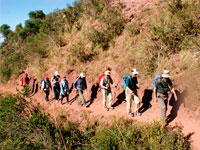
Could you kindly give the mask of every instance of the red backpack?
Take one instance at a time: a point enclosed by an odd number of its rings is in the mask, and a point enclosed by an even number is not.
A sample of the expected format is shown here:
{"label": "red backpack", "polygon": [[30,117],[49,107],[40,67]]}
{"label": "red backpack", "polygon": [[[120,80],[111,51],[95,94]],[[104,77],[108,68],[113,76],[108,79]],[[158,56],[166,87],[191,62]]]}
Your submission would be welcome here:
{"label": "red backpack", "polygon": [[101,90],[101,88],[100,83],[102,78],[106,75],[104,73],[100,75],[99,78],[98,83]]}

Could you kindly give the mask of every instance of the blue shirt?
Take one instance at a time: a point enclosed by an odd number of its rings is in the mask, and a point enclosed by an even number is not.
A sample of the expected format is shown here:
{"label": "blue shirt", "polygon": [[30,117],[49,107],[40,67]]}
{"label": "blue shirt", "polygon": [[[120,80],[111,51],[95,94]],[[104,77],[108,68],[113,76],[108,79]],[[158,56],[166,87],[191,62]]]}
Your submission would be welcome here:
{"label": "blue shirt", "polygon": [[75,81],[73,85],[74,88],[77,88],[83,90],[87,89],[87,87],[86,80],[79,77],[75,80]]}
{"label": "blue shirt", "polygon": [[60,86],[61,84],[61,92],[62,94],[66,94],[66,92],[69,92],[68,83],[68,81],[66,80],[62,80]]}
{"label": "blue shirt", "polygon": [[126,87],[128,87],[132,90],[135,90],[139,88],[137,86],[138,82],[137,77],[133,77],[132,79],[131,74],[130,76],[126,78],[126,82],[125,83]]}

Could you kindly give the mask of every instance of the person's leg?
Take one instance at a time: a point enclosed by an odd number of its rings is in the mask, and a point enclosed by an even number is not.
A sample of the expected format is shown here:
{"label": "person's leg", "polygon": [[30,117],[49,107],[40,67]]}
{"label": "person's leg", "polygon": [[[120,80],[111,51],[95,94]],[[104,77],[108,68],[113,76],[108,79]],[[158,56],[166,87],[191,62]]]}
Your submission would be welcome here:
{"label": "person's leg", "polygon": [[127,105],[127,113],[130,114],[131,114],[131,110],[132,100],[132,96],[130,92],[129,92],[127,88],[125,91]]}
{"label": "person's leg", "polygon": [[135,104],[134,113],[136,115],[142,115],[138,112],[140,104],[139,97],[136,95],[134,95],[134,98],[133,96]]}
{"label": "person's leg", "polygon": [[60,86],[57,86],[57,100],[59,100],[60,92]]}
{"label": "person's leg", "polygon": [[56,87],[53,87],[54,97],[56,101],[57,96],[56,89]]}
{"label": "person's leg", "polygon": [[61,103],[62,105],[62,102],[64,97],[65,96],[61,94],[60,104]]}
{"label": "person's leg", "polygon": [[161,106],[161,113],[160,118],[161,116],[161,121],[164,121],[166,116],[166,109],[165,96],[162,94],[158,93],[157,96],[158,96],[158,100]]}
{"label": "person's leg", "polygon": [[49,97],[48,99],[49,95],[49,90],[45,91],[44,91],[46,95],[45,100],[48,101],[49,101]]}
{"label": "person's leg", "polygon": [[79,104],[82,102],[83,105],[86,105],[85,100],[83,95],[83,91],[82,90],[78,90],[79,92]]}
{"label": "person's leg", "polygon": [[69,96],[70,95],[66,94],[66,104],[69,104]]}
{"label": "person's leg", "polygon": [[106,96],[105,89],[101,89],[102,97],[102,101],[104,109],[107,110],[106,103]]}
{"label": "person's leg", "polygon": [[111,92],[109,93],[108,94],[109,101],[108,106],[109,108],[113,109],[112,104],[112,93]]}

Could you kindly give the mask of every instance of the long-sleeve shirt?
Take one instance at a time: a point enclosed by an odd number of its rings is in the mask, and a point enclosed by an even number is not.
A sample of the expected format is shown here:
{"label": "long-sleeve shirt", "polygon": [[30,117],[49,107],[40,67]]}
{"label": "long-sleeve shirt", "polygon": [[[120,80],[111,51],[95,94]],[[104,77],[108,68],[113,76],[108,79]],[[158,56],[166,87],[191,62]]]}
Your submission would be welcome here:
{"label": "long-sleeve shirt", "polygon": [[68,81],[66,80],[62,80],[60,86],[61,84],[61,94],[67,94],[65,93],[70,91],[69,90]]}
{"label": "long-sleeve shirt", "polygon": [[100,82],[100,86],[104,89],[110,89],[110,84],[113,84],[113,80],[109,77],[108,78],[104,76],[104,78],[103,76]]}
{"label": "long-sleeve shirt", "polygon": [[83,90],[87,89],[87,85],[86,80],[79,77],[75,80],[75,81],[73,85],[75,89],[76,88]]}

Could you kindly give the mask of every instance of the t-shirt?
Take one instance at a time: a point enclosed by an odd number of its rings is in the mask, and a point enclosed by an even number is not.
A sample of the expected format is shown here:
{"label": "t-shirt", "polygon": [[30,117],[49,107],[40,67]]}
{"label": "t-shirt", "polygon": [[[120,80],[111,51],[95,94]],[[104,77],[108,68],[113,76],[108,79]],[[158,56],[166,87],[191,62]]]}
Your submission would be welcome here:
{"label": "t-shirt", "polygon": [[170,90],[169,86],[170,88],[172,85],[172,81],[169,79],[168,78],[166,83],[163,79],[161,79],[159,84],[159,82],[156,82],[155,86],[157,90],[157,93],[161,93],[162,94],[167,95]]}
{"label": "t-shirt", "polygon": [[127,86],[125,87],[129,87],[131,90],[135,90],[139,88],[137,86],[138,82],[137,77],[132,77],[134,78],[130,77],[127,77],[125,85]]}

